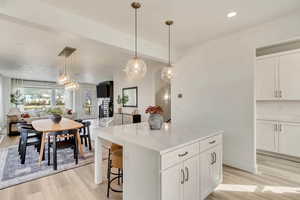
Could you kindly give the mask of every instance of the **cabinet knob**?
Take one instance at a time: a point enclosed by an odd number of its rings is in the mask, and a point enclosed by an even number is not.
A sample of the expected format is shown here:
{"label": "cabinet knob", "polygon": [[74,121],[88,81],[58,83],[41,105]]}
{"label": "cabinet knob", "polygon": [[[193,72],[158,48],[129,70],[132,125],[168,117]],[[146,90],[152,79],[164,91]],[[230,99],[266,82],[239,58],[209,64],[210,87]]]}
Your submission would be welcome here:
{"label": "cabinet knob", "polygon": [[209,144],[213,144],[217,141],[216,140],[212,140],[214,141],[209,142]]}

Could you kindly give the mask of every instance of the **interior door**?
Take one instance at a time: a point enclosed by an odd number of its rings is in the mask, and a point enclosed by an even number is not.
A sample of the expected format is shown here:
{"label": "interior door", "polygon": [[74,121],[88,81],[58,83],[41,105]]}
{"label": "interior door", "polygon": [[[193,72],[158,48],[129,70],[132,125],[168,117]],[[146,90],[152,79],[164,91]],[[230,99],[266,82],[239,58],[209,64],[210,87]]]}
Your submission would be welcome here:
{"label": "interior door", "polygon": [[276,83],[278,78],[277,74],[278,58],[267,58],[263,59],[259,59],[256,61],[255,80],[256,95],[256,99],[262,99],[260,100],[267,99],[272,99],[276,98],[275,95],[275,91],[277,87]]}
{"label": "interior door", "polygon": [[293,53],[295,54],[284,55],[280,57],[279,66],[279,74],[280,80],[279,78],[280,89],[282,92],[282,97],[283,99],[292,100],[299,100],[300,98],[300,81],[299,77],[300,71],[300,53]]}
{"label": "interior door", "polygon": [[199,167],[200,165],[199,176],[199,185],[200,193],[199,191],[200,197],[200,199],[205,199],[212,191],[212,187],[211,174],[210,170],[213,159],[212,152],[209,150],[206,151],[201,153],[200,156],[200,162]]}
{"label": "interior door", "polygon": [[184,162],[185,179],[184,188],[184,200],[199,200],[198,181],[199,157],[197,156],[195,156],[189,159]]}
{"label": "interior door", "polygon": [[293,156],[300,157],[300,144],[299,146],[300,138],[300,125],[296,124],[282,124],[282,130],[279,134],[279,153],[280,153]]}
{"label": "interior door", "polygon": [[262,150],[274,152],[277,152],[277,138],[276,126],[275,126],[277,122],[269,121],[257,121],[256,126],[256,148]]}
{"label": "interior door", "polygon": [[166,170],[161,173],[161,187],[162,191],[161,194],[162,200],[183,200],[183,191],[184,177],[184,173],[183,164],[178,164]]}
{"label": "interior door", "polygon": [[211,165],[211,174],[212,186],[214,190],[221,182],[222,180],[222,147],[223,146],[219,145],[217,146],[211,150],[213,157],[213,161]]}

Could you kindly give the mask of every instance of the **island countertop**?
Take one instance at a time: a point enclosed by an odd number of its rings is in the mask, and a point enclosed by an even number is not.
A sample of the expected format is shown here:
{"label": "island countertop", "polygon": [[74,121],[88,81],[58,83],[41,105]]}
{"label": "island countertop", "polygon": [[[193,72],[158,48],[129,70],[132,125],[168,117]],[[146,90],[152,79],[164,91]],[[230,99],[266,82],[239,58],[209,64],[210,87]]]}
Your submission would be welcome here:
{"label": "island countertop", "polygon": [[215,130],[204,128],[198,128],[180,127],[165,123],[161,130],[150,130],[148,123],[139,123],[137,124],[132,124],[116,126],[108,127],[96,127],[92,129],[93,136],[102,138],[121,145],[129,143],[141,146],[158,152],[162,154],[166,153],[180,147],[206,139],[206,138],[221,134],[224,132],[220,130]]}

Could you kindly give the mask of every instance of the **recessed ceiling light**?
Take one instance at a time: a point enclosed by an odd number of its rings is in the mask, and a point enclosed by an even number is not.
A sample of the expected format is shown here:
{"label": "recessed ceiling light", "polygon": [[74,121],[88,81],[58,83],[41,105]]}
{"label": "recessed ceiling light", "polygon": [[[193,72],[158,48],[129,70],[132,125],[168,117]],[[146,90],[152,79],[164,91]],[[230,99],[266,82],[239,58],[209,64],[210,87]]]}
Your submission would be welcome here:
{"label": "recessed ceiling light", "polygon": [[228,18],[231,18],[236,16],[237,14],[237,12],[229,12],[227,15]]}

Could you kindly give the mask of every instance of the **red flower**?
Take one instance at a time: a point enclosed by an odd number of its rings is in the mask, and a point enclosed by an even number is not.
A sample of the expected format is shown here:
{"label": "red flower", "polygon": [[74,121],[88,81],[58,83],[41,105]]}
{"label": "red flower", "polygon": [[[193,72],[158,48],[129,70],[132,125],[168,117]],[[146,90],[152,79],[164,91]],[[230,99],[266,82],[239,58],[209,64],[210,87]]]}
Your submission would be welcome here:
{"label": "red flower", "polygon": [[163,111],[161,107],[159,106],[150,106],[146,109],[145,113],[154,114],[159,114],[163,113]]}

